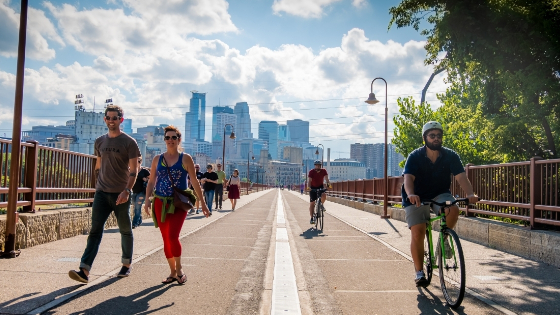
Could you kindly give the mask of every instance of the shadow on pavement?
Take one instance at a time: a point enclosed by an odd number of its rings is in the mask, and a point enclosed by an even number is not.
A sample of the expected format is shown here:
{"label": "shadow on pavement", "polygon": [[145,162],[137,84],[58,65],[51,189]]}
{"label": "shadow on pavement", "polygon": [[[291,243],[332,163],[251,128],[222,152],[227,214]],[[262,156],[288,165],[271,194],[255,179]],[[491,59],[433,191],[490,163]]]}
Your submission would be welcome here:
{"label": "shadow on pavement", "polygon": [[[42,292],[37,292],[25,294],[17,298],[6,301],[0,302],[0,313],[17,314],[26,313],[30,310],[50,302],[59,296],[63,295],[76,289],[82,285],[76,285],[57,290],[46,294],[38,295]],[[29,299],[27,298],[34,296],[34,297]]]}
{"label": "shadow on pavement", "polygon": [[[160,296],[166,292],[171,287],[170,285],[160,284],[146,289],[137,293],[127,296],[117,296],[102,302],[89,309],[74,312],[69,315],[88,314],[147,314],[154,313],[174,305],[173,303],[149,310],[151,300]],[[89,290],[86,294],[90,294],[109,285],[117,280],[117,278],[112,281],[107,281],[97,286],[94,290]],[[43,313],[44,314],[55,314],[56,310]]]}
{"label": "shadow on pavement", "polygon": [[436,296],[427,288],[422,289],[418,288],[419,294],[417,298],[418,304],[418,310],[420,310],[421,314],[465,314],[463,305],[458,307],[460,308],[453,310],[447,306],[445,301],[440,300],[439,296]]}
{"label": "shadow on pavement", "polygon": [[319,231],[313,228],[309,228],[309,229],[305,231],[301,234],[299,235],[304,237],[304,239],[312,239],[316,237],[323,237],[328,236],[322,233],[324,232],[320,231]]}

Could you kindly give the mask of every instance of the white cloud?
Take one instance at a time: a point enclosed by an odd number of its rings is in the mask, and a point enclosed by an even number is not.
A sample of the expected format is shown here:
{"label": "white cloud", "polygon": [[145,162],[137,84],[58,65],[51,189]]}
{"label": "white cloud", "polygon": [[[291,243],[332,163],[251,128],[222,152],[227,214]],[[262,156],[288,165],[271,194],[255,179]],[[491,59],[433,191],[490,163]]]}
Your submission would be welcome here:
{"label": "white cloud", "polygon": [[[272,7],[274,13],[279,15],[283,12],[288,14],[305,18],[319,18],[323,16],[325,9],[334,3],[341,1],[342,0],[274,0]],[[356,7],[360,7],[365,4],[365,0],[352,0],[352,5]]]}
{"label": "white cloud", "polygon": [[[26,57],[37,60],[46,61],[53,59],[55,56],[55,50],[49,46],[48,40],[55,42],[64,47],[62,39],[58,34],[53,24],[45,15],[42,11],[29,6],[28,12],[26,42]],[[0,0],[0,56],[9,57],[16,57],[17,53],[20,15],[8,6],[9,0]]]}
{"label": "white cloud", "polygon": [[89,10],[80,10],[68,3],[58,7],[49,2],[44,2],[45,6],[58,21],[58,26],[61,30],[65,40],[79,51],[94,55],[105,55],[114,56],[152,54],[161,55],[172,49],[184,49],[188,47],[189,41],[184,38],[190,34],[208,35],[216,33],[238,31],[227,12],[228,3],[223,0],[172,1],[174,0],[159,1],[157,6],[151,1],[132,1],[126,0],[125,4],[133,11],[128,15],[123,8],[111,9],[98,8]]}

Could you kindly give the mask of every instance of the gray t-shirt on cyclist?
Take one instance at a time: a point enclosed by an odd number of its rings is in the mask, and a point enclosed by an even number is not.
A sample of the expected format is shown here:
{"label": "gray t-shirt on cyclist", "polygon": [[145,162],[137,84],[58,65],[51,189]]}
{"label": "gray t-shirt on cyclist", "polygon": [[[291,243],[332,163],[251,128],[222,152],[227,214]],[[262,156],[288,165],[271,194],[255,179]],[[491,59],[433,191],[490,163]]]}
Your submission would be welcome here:
{"label": "gray t-shirt on cyclist", "polygon": [[129,160],[137,158],[141,155],[135,139],[125,133],[121,133],[118,137],[111,138],[106,134],[96,139],[94,147],[95,155],[101,158],[101,164],[95,188],[104,192],[115,193],[120,193],[125,189],[128,181],[130,172],[129,167]]}

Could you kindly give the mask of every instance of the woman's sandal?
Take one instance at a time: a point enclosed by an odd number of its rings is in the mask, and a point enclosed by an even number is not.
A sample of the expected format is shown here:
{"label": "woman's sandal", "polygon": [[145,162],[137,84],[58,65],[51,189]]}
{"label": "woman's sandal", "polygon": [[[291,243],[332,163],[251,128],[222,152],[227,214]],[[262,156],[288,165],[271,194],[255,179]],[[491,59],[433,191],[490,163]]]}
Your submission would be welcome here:
{"label": "woman's sandal", "polygon": [[178,281],[178,279],[174,277],[167,277],[166,279],[162,281],[162,284],[169,284],[175,282],[173,281]]}
{"label": "woman's sandal", "polygon": [[182,274],[184,275],[178,276],[178,278],[176,280],[178,284],[183,285],[186,283],[187,279],[187,278],[186,274]]}

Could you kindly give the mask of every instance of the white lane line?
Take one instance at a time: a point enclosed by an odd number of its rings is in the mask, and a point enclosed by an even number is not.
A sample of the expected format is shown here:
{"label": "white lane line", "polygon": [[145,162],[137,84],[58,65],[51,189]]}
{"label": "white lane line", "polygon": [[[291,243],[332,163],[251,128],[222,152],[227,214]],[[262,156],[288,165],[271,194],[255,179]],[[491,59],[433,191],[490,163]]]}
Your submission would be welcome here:
{"label": "white lane line", "polygon": [[[293,263],[287,230],[285,227],[277,227],[276,232],[276,246],[274,268],[274,274],[272,292],[272,302],[271,315],[282,314],[294,314],[301,315],[301,311]],[[277,224],[285,224],[285,216],[281,194],[278,194]]]}

